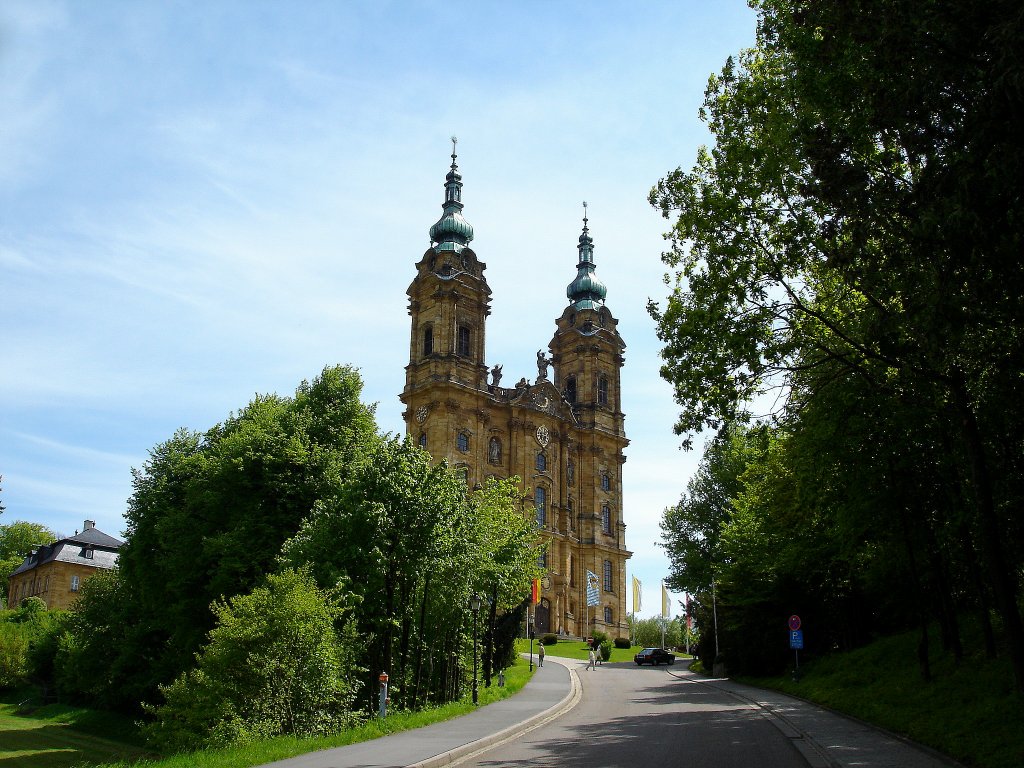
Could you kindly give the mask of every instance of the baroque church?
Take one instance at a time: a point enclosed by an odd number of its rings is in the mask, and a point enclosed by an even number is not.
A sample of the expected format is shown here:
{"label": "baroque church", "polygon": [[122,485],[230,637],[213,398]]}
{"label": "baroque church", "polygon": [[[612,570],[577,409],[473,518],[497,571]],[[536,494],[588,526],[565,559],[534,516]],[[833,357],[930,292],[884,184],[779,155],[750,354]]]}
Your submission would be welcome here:
{"label": "baroque church", "polygon": [[486,266],[470,247],[474,229],[463,216],[462,181],[453,139],[452,163],[446,178],[442,217],[429,229],[430,245],[416,266],[416,274],[408,288],[411,337],[405,386],[401,396],[408,433],[437,460],[444,459],[463,473],[470,487],[484,483],[488,476],[521,478],[525,502],[547,547],[542,563],[546,571],[534,617],[535,631],[585,636],[596,630],[627,638],[626,562],[632,554],[626,549],[621,478],[626,440],[620,393],[620,374],[625,346],[605,301],[607,288],[595,275],[594,247],[585,211],[578,246],[577,274],[566,290],[568,302],[558,319],[546,353],[538,350],[536,380],[521,379],[511,387],[501,386],[502,365],[487,366],[485,334],[491,291],[484,274]]}

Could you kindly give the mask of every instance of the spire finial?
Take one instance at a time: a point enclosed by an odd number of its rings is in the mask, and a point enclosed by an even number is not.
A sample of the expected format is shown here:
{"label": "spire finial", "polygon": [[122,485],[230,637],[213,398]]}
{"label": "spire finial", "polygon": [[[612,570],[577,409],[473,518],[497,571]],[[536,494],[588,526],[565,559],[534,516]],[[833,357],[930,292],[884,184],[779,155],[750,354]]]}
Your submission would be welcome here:
{"label": "spire finial", "polygon": [[450,137],[452,144],[452,168],[456,168],[456,159],[457,155],[456,151],[456,147],[458,140],[454,135]]}

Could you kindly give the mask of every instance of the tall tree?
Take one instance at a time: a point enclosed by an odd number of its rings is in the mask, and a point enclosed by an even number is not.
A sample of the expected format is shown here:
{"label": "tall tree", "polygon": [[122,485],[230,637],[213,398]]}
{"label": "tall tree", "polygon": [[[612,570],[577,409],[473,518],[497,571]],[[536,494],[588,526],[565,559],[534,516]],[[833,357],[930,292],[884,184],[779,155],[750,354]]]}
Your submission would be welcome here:
{"label": "tall tree", "polygon": [[692,172],[673,171],[652,191],[651,200],[666,216],[677,215],[665,261],[674,271],[677,286],[664,309],[650,306],[666,348],[663,374],[673,383],[682,411],[676,430],[686,433],[735,418],[749,399],[774,387],[786,395],[799,376],[799,400],[787,405],[801,407],[838,375],[857,375],[878,400],[903,401],[934,415],[964,448],[966,470],[960,477],[1007,637],[1018,687],[1024,689],[1024,632],[1017,603],[1022,557],[1021,523],[1010,512],[1021,498],[1021,381],[1010,372],[1021,370],[1022,207],[1024,151],[1013,129],[1022,112],[1021,66],[1015,48],[1024,24],[1018,3],[1001,0],[976,10],[955,2],[762,0],[756,45],[710,80],[702,113],[716,139],[713,150],[702,149]]}
{"label": "tall tree", "polygon": [[[146,681],[110,679],[111,685],[153,692],[158,683],[168,683],[192,665],[194,655],[215,620],[209,606],[216,600],[249,591],[276,567],[281,544],[296,532],[319,500],[334,496],[355,463],[377,439],[372,407],[360,403],[361,381],[356,370],[341,366],[326,368],[314,381],[301,383],[293,397],[257,396],[248,406],[204,434],[182,430],[153,450],[143,468],[134,472],[134,492],[129,502],[127,540],[120,554],[121,581],[129,586],[125,594],[138,627],[149,635],[151,648],[161,649],[145,672]],[[107,656],[112,663],[121,649],[114,647]]]}

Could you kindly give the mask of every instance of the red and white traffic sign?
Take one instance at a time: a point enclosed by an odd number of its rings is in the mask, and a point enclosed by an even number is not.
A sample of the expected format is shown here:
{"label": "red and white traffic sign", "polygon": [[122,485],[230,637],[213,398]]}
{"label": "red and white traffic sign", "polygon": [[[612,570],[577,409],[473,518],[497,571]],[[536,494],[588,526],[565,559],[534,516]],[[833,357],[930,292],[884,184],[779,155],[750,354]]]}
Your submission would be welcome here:
{"label": "red and white traffic sign", "polygon": [[801,625],[801,618],[797,615],[791,615],[788,620],[788,626],[791,631],[796,631],[800,629]]}

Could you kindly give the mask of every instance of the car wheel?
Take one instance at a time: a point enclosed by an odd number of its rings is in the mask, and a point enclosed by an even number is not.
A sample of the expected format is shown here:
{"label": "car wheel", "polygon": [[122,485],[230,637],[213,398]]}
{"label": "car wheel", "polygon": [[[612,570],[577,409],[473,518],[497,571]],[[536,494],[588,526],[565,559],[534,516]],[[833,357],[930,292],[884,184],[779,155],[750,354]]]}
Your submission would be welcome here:
{"label": "car wheel", "polygon": [[635,661],[635,662],[637,666],[641,666],[642,664],[642,662],[640,661]]}

